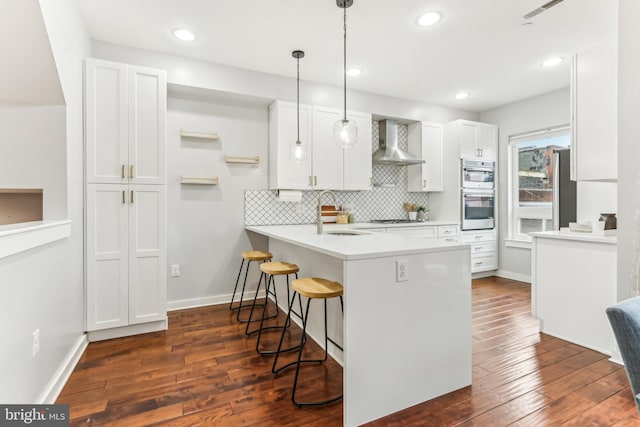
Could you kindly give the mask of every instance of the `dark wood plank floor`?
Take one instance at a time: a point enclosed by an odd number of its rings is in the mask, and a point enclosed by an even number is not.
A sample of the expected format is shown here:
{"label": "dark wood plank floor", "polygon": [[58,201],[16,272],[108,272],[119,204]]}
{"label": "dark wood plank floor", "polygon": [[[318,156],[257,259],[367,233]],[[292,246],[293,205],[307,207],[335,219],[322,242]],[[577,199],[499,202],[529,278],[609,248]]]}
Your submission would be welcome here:
{"label": "dark wood plank floor", "polygon": [[[271,374],[272,357],[259,356],[255,351],[255,338],[244,336],[244,324],[239,325],[225,305],[169,313],[169,331],[95,343],[91,343],[58,399],[58,403],[70,403],[71,425],[132,426],[160,425],[167,426],[340,426],[342,422],[342,403],[323,407],[298,409],[290,403],[290,390],[293,374],[291,370],[278,376]],[[530,290],[528,284],[497,278],[488,278],[473,281],[473,385],[370,423],[369,426],[640,426],[640,422],[623,368],[608,361],[606,356],[538,332],[537,324],[529,314]],[[314,367],[304,373],[302,395],[328,396],[341,391],[341,367],[330,360],[325,366]],[[270,334],[264,345],[273,345],[276,334]],[[300,335],[295,329],[288,338],[295,342]],[[311,345],[308,353],[321,354],[317,346]]]}

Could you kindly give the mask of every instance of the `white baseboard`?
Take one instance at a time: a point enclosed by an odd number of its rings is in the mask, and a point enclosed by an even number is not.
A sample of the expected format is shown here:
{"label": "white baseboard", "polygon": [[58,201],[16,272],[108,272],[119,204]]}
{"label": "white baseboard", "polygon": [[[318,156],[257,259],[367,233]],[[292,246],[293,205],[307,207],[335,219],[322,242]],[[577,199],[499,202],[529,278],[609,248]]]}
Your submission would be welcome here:
{"label": "white baseboard", "polygon": [[88,345],[87,335],[83,334],[69,352],[67,356],[54,375],[41,395],[38,399],[38,404],[53,404],[56,400]]}
{"label": "white baseboard", "polygon": [[[181,300],[171,301],[167,302],[167,310],[171,311],[215,305],[222,304],[229,304],[233,294],[224,294],[226,295],[212,296]],[[248,300],[254,299],[255,291],[246,291],[244,294],[244,300]],[[264,291],[262,291],[258,294],[258,298],[264,298]],[[236,294],[236,301],[238,297]]]}
{"label": "white baseboard", "polygon": [[496,276],[508,279],[513,280],[529,283],[531,283],[531,277],[532,276],[523,274],[515,273],[503,270],[497,270],[495,274]]}

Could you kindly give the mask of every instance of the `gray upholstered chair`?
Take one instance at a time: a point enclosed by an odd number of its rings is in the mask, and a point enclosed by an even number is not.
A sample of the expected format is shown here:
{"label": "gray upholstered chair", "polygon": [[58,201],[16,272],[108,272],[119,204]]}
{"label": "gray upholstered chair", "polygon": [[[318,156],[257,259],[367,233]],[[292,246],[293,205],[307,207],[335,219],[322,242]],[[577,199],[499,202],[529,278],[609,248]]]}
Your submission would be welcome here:
{"label": "gray upholstered chair", "polygon": [[622,357],[638,411],[640,412],[640,401],[639,397],[640,389],[640,297],[634,297],[618,303],[606,309],[606,312],[613,330],[618,347]]}

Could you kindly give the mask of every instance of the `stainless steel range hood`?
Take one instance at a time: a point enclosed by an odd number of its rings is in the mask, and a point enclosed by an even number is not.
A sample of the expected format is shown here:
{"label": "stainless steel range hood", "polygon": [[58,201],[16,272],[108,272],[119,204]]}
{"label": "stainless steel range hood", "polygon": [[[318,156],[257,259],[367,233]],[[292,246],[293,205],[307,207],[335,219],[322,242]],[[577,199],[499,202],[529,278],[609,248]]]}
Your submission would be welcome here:
{"label": "stainless steel range hood", "polygon": [[399,148],[398,133],[398,126],[397,122],[390,120],[381,120],[379,123],[379,149],[373,153],[373,164],[396,165],[409,165],[426,163],[425,161]]}

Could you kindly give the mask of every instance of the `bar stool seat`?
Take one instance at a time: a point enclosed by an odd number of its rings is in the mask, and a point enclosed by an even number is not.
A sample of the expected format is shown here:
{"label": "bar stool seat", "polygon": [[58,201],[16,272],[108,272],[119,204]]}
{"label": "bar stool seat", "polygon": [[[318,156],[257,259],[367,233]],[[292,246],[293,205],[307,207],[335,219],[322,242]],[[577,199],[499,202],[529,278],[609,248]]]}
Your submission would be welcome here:
{"label": "bar stool seat", "polygon": [[[341,400],[343,396],[342,394],[323,401],[302,402],[296,400],[296,393],[298,382],[301,363],[324,363],[328,358],[328,343],[330,342],[342,350],[342,347],[328,337],[327,329],[327,299],[339,297],[341,306],[343,310],[343,296],[344,288],[340,283],[322,278],[312,277],[305,277],[293,281],[291,285],[294,292],[289,304],[289,311],[287,317],[287,321],[289,321],[291,314],[294,301],[297,295],[301,295],[307,297],[307,304],[302,319],[303,329],[299,347],[297,360],[281,367],[277,368],[277,363],[284,337],[284,330],[281,337],[272,368],[272,372],[276,374],[288,367],[295,365],[296,368],[291,399],[293,403],[299,406],[314,406],[328,404]],[[302,359],[302,353],[306,339],[306,324],[308,317],[310,304],[313,299],[322,299],[324,302],[325,353],[323,359]]]}
{"label": "bar stool seat", "polygon": [[[245,251],[241,253],[242,259],[241,263],[229,308],[230,311],[238,310],[237,311],[236,319],[241,322],[248,322],[248,319],[240,319],[240,309],[252,307],[250,304],[243,304],[244,300],[244,296],[249,268],[252,261],[262,261],[263,263],[272,259],[272,253],[265,251]],[[240,278],[245,261],[247,261],[243,286],[240,295],[239,303],[234,307],[235,298]]]}
{"label": "bar stool seat", "polygon": [[[256,292],[252,309],[249,315],[249,322],[260,320],[260,326],[256,329],[249,331],[249,323],[244,331],[247,336],[257,332],[258,336],[256,343],[256,351],[262,355],[272,355],[276,353],[276,350],[262,350],[260,347],[263,331],[276,330],[280,330],[284,331],[290,327],[290,317],[288,317],[284,325],[265,326],[263,321],[277,316],[278,312],[278,304],[274,276],[286,276],[287,298],[288,302],[290,296],[289,275],[294,274],[297,280],[299,268],[296,264],[280,261],[273,261],[260,263],[261,277]],[[262,312],[260,319],[253,319],[254,308],[261,305],[256,304],[256,300],[262,279],[265,276],[265,293],[266,297]],[[274,295],[276,310],[276,315],[270,317],[266,317],[268,299],[269,295]],[[295,350],[299,346],[295,346],[290,348],[284,349],[279,348],[279,351],[283,352]],[[299,296],[300,311],[302,311],[302,304],[301,299]],[[294,313],[299,317],[302,318],[301,314]]]}

